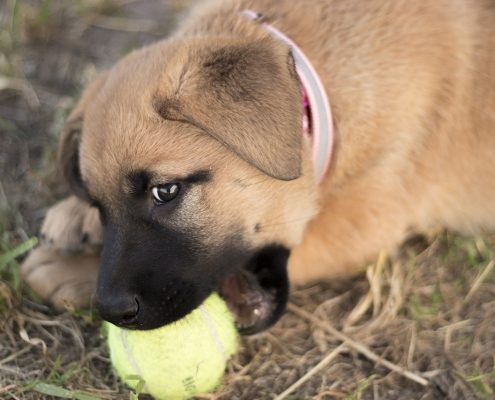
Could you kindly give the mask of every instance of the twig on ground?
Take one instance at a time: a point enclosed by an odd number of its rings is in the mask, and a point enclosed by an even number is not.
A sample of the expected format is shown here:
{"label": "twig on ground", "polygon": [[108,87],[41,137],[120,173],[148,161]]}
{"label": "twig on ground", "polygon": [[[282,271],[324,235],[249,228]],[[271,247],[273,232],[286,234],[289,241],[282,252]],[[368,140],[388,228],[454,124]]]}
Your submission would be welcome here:
{"label": "twig on ground", "polygon": [[445,333],[444,338],[444,350],[447,354],[450,350],[450,348],[452,341],[452,336],[455,330],[459,329],[466,326],[468,326],[473,322],[469,319],[465,320],[464,320],[453,323],[442,327],[437,330],[442,331],[446,332]]}
{"label": "twig on ground", "polygon": [[294,313],[310,321],[338,339],[347,345],[360,353],[369,359],[423,386],[429,385],[428,380],[391,362],[379,356],[364,345],[358,342],[357,342],[333,327],[327,322],[318,319],[311,314],[296,305],[290,302],[287,308]]}
{"label": "twig on ground", "polygon": [[411,332],[411,336],[408,350],[406,362],[406,366],[410,367],[412,365],[416,347],[417,335],[417,328],[415,324],[412,324]]}
{"label": "twig on ground", "polygon": [[15,384],[11,384],[3,387],[0,387],[0,394],[3,393],[4,393],[11,390],[12,389],[16,388],[17,385]]}
{"label": "twig on ground", "polygon": [[372,297],[373,303],[373,317],[377,316],[380,310],[382,303],[381,301],[383,273],[387,259],[387,253],[383,250],[379,252],[379,256],[374,268],[368,268],[367,273],[368,279],[370,283],[370,292]]}
{"label": "twig on ground", "polygon": [[10,355],[5,358],[0,360],[0,365],[5,364],[13,360],[14,360],[25,353],[31,351],[31,347],[24,347],[24,348]]}
{"label": "twig on ground", "polygon": [[283,392],[277,396],[274,400],[283,400],[295,390],[307,381],[313,376],[326,366],[333,360],[347,347],[345,344],[341,344],[328,354],[317,364],[293,384]]}
{"label": "twig on ground", "polygon": [[494,269],[495,263],[492,259],[485,268],[478,276],[475,280],[471,288],[465,298],[463,302],[464,305],[468,303],[470,301],[472,297],[479,288],[485,279],[492,271]]}

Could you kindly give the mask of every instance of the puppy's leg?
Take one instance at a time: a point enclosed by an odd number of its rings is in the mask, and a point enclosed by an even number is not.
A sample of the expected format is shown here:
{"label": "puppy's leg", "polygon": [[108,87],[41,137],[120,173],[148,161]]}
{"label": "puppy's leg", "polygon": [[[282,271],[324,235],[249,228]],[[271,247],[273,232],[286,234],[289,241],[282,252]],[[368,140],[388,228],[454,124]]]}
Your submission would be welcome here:
{"label": "puppy's leg", "polygon": [[382,250],[391,251],[404,240],[410,229],[411,214],[408,209],[404,194],[399,190],[388,190],[367,183],[354,185],[329,198],[322,210],[309,225],[306,230],[301,244],[293,249],[289,261],[289,275],[292,283],[299,284],[317,280],[348,276],[358,272]]}
{"label": "puppy's leg", "polygon": [[31,253],[21,266],[21,274],[24,280],[42,299],[51,303],[59,310],[64,309],[69,304],[75,307],[82,307],[88,305],[95,288],[99,261],[98,255],[102,239],[102,229],[97,210],[75,197],[71,196],[51,208],[48,212],[42,227],[42,245],[33,251]]}
{"label": "puppy's leg", "polygon": [[41,233],[42,243],[51,247],[65,254],[70,254],[83,251],[90,252],[96,252],[101,245],[102,241],[102,229],[99,217],[98,210],[74,196],[71,196],[55,205],[48,211],[41,229]]}
{"label": "puppy's leg", "polygon": [[90,304],[96,285],[96,281],[99,264],[99,257],[95,255],[81,254],[66,256],[60,254],[60,252],[46,246],[41,246],[31,252],[21,267],[21,274],[25,282],[30,286],[32,290],[44,300],[50,303],[58,310],[64,310],[68,305],[76,308],[88,306]]}

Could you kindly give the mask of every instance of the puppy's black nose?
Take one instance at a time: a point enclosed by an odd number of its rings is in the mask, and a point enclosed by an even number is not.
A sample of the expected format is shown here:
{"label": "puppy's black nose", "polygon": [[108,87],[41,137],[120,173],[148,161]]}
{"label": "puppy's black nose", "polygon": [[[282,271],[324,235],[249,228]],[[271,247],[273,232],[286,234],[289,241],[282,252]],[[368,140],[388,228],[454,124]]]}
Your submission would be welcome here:
{"label": "puppy's black nose", "polygon": [[110,296],[104,299],[97,298],[96,305],[102,318],[118,326],[125,328],[135,328],[138,322],[139,306],[139,302],[137,296],[130,295],[126,296]]}

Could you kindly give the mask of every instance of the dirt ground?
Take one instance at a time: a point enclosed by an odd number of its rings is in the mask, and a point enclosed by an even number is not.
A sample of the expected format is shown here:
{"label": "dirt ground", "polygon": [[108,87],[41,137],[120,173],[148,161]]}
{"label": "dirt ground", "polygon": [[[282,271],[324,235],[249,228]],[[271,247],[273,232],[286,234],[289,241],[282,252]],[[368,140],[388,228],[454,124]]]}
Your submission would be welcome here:
{"label": "dirt ground", "polygon": [[[211,399],[491,399],[495,398],[495,309],[494,236],[464,238],[449,232],[441,232],[431,236],[411,239],[394,258],[383,254],[368,268],[365,275],[352,280],[299,288],[293,291],[287,313],[273,329],[259,336],[243,339],[241,352],[230,362],[224,384],[219,392],[201,397]],[[91,310],[69,310],[59,315],[38,301],[20,281],[17,268],[23,256],[33,245],[46,209],[67,192],[57,173],[54,159],[57,137],[62,123],[85,83],[98,69],[105,68],[131,49],[161,38],[173,29],[186,2],[159,0],[46,0],[30,1],[2,0],[0,4],[0,399],[35,399],[68,398],[87,400],[132,398],[132,394],[114,376],[100,331],[101,319]],[[298,385],[289,394],[285,391],[294,384]]]}

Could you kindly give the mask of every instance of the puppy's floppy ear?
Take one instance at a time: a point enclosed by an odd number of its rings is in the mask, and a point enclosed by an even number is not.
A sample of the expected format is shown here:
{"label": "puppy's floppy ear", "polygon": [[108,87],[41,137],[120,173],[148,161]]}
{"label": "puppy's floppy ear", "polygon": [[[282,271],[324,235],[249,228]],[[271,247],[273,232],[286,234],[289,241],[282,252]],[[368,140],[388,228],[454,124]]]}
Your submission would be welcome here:
{"label": "puppy's floppy ear", "polygon": [[154,101],[154,107],[164,119],[186,121],[198,127],[221,142],[245,160],[269,176],[283,180],[295,179],[301,175],[302,129],[302,111],[300,101],[300,89],[291,54],[287,46],[267,37],[258,40],[246,41],[218,38],[215,45],[201,39],[193,39],[182,48],[189,48],[177,57],[179,63],[170,62]]}
{"label": "puppy's floppy ear", "polygon": [[89,197],[82,179],[79,166],[79,144],[84,121],[84,113],[87,106],[92,100],[102,86],[106,78],[106,73],[101,73],[92,81],[83,93],[80,100],[67,119],[61,133],[59,143],[57,156],[60,170],[70,189],[74,194],[83,200],[88,200]]}

